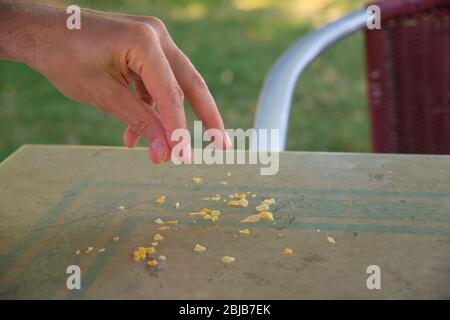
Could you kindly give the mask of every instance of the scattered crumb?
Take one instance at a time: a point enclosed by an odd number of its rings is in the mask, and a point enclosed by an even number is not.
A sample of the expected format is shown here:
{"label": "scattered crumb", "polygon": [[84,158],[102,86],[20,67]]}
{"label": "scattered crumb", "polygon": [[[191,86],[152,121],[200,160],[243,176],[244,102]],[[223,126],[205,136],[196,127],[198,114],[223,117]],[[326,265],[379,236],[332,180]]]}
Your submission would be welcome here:
{"label": "scattered crumb", "polygon": [[180,203],[178,202],[177,201],[174,205],[174,206],[177,210],[180,206]]}
{"label": "scattered crumb", "polygon": [[277,235],[280,239],[281,238],[284,236],[282,233],[278,233]]}
{"label": "scattered crumb", "polygon": [[199,184],[202,183],[203,179],[199,177],[196,177],[192,178],[192,180],[195,184]]}
{"label": "scattered crumb", "polygon": [[264,203],[255,207],[256,211],[260,212],[267,211],[270,209],[268,205]]}
{"label": "scattered crumb", "polygon": [[94,249],[94,247],[88,247],[85,251],[85,253],[89,253],[93,251]]}
{"label": "scattered crumb", "polygon": [[157,230],[160,231],[169,231],[171,227],[169,226],[161,226],[163,227],[158,227]]}
{"label": "scattered crumb", "polygon": [[262,202],[265,204],[270,206],[271,205],[276,203],[275,200],[276,199],[271,198],[273,199],[266,199]]}
{"label": "scattered crumb", "polygon": [[113,237],[112,240],[112,242],[115,243],[119,242],[120,238],[116,236],[117,237]]}
{"label": "scattered crumb", "polygon": [[329,236],[326,238],[329,243],[331,244],[335,244],[336,242],[334,238]]}
{"label": "scattered crumb", "polygon": [[268,211],[265,211],[260,213],[260,220],[267,221],[272,221],[274,220],[273,215],[272,213]]}
{"label": "scattered crumb", "polygon": [[290,248],[285,248],[283,252],[283,255],[286,256],[292,256],[293,254],[293,250]]}
{"label": "scattered crumb", "polygon": [[172,225],[174,225],[178,223],[178,220],[168,220],[170,221],[166,221],[165,224]]}
{"label": "scattered crumb", "polygon": [[150,247],[145,248],[145,253],[148,255],[152,254],[156,252],[156,248],[154,246],[150,246]]}
{"label": "scattered crumb", "polygon": [[242,235],[250,235],[250,230],[248,229],[241,229],[243,230],[239,230],[239,233]]}
{"label": "scattered crumb", "polygon": [[153,242],[150,244],[154,247],[157,247],[159,243],[157,242]]}
{"label": "scattered crumb", "polygon": [[164,240],[164,238],[161,234],[157,233],[153,238],[153,240],[158,241],[158,242]]}
{"label": "scattered crumb", "polygon": [[231,177],[232,173],[231,175],[231,172],[228,172],[227,175],[229,177]]}
{"label": "scattered crumb", "polygon": [[126,208],[124,206],[120,206],[119,205],[118,210],[123,210]]}
{"label": "scattered crumb", "polygon": [[223,257],[222,258],[222,262],[226,264],[231,264],[229,263],[235,262],[235,258],[230,256],[225,256]]}
{"label": "scattered crumb", "polygon": [[200,200],[206,201],[210,201],[210,197],[204,197]]}
{"label": "scattered crumb", "polygon": [[106,251],[106,248],[100,248],[99,250],[98,248],[98,253],[102,253]]}
{"label": "scattered crumb", "polygon": [[147,266],[154,268],[156,268],[158,265],[158,261],[153,259],[154,260],[147,261]]}
{"label": "scattered crumb", "polygon": [[203,214],[203,219],[206,220],[211,220],[212,216],[209,214],[205,214],[204,216]]}
{"label": "scattered crumb", "polygon": [[194,248],[194,251],[197,252],[202,252],[206,250],[206,247],[203,246],[197,243]]}
{"label": "scattered crumb", "polygon": [[135,263],[145,259],[146,257],[146,248],[142,247],[140,247],[135,251],[133,253]]}
{"label": "scattered crumb", "polygon": [[162,255],[160,255],[158,259],[161,261],[165,261],[166,260],[166,256]]}
{"label": "scattered crumb", "polygon": [[242,223],[252,223],[260,221],[260,214],[254,214],[256,215],[252,215],[247,217],[240,221]]}
{"label": "scattered crumb", "polygon": [[162,219],[158,218],[154,221],[156,224],[160,224],[158,225],[164,224],[164,221]]}
{"label": "scattered crumb", "polygon": [[248,200],[244,199],[246,198],[242,198],[238,200],[230,200],[228,203],[228,207],[237,208],[242,207],[244,208],[248,206]]}
{"label": "scattered crumb", "polygon": [[164,204],[166,200],[166,196],[162,195],[164,196],[162,196],[155,200],[155,204],[160,205]]}
{"label": "scattered crumb", "polygon": [[228,185],[227,184],[227,181],[221,181],[220,184],[224,186]]}
{"label": "scattered crumb", "polygon": [[256,194],[254,194],[250,195],[254,198],[256,197]]}
{"label": "scattered crumb", "polygon": [[81,251],[80,250],[76,250],[75,255],[80,255],[81,253]]}
{"label": "scattered crumb", "polygon": [[221,197],[219,196],[214,196],[216,197],[212,197],[211,196],[210,201],[215,202],[216,202],[220,201]]}
{"label": "scattered crumb", "polygon": [[320,231],[320,229],[317,229],[316,232],[319,233]]}

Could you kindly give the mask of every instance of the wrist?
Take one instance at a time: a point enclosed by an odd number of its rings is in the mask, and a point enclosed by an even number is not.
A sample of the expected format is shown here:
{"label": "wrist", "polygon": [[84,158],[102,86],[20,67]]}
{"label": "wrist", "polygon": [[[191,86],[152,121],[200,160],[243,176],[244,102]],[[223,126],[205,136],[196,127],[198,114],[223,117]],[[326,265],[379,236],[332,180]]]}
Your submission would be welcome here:
{"label": "wrist", "polygon": [[61,32],[59,29],[65,28],[65,21],[66,17],[65,12],[62,7],[38,4],[14,0],[0,0],[0,59],[12,60],[26,64],[35,69],[40,69],[41,65],[51,54],[52,47],[56,45],[54,41],[56,33]]}

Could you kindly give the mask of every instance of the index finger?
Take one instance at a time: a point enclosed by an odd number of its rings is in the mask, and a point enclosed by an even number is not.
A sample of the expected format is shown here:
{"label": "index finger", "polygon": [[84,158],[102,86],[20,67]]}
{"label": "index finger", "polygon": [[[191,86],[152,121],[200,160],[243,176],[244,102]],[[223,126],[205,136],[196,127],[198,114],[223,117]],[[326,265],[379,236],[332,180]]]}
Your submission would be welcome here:
{"label": "index finger", "polygon": [[227,148],[231,147],[231,142],[225,130],[223,121],[215,101],[209,90],[207,85],[203,78],[185,54],[173,43],[169,47],[168,51],[169,62],[180,85],[195,114],[203,123],[206,129],[218,129],[222,134],[221,140],[213,140],[217,147],[222,148]]}

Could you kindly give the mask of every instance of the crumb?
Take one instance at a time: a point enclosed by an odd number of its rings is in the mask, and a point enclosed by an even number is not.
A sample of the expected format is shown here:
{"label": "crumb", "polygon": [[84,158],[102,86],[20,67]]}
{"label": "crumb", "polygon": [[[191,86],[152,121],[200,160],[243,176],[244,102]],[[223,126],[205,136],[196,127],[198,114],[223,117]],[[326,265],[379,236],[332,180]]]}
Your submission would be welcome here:
{"label": "crumb", "polygon": [[124,206],[120,206],[119,205],[118,210],[123,210],[126,208]]}
{"label": "crumb", "polygon": [[220,184],[226,186],[227,185],[227,181],[221,181]]}
{"label": "crumb", "polygon": [[156,268],[158,265],[158,261],[154,260],[149,260],[151,261],[147,261],[147,266],[154,268]]}
{"label": "crumb", "polygon": [[270,209],[268,205],[264,203],[255,207],[256,211],[260,212],[267,211]]}
{"label": "crumb", "polygon": [[169,231],[171,227],[169,226],[161,226],[163,227],[158,227],[157,230],[160,231]]}
{"label": "crumb", "polygon": [[283,252],[283,255],[286,256],[292,256],[293,254],[293,250],[290,248],[285,248]]}
{"label": "crumb", "polygon": [[196,177],[192,178],[192,180],[195,184],[199,184],[202,183],[203,179],[199,177]]}
{"label": "crumb", "polygon": [[93,251],[94,249],[94,247],[88,247],[85,251],[85,253],[89,253]]}
{"label": "crumb", "polygon": [[231,175],[231,172],[228,172],[227,175],[229,177],[231,177],[232,173]]}
{"label": "crumb", "polygon": [[158,218],[154,221],[156,224],[160,224],[158,225],[164,224],[164,221],[162,219]]}
{"label": "crumb", "polygon": [[153,237],[153,240],[158,241],[158,242],[164,240],[164,237],[158,233]]}
{"label": "crumb", "polygon": [[206,250],[206,247],[203,246],[197,243],[194,248],[194,251],[197,252],[202,252]]}
{"label": "crumb", "polygon": [[106,251],[106,248],[100,248],[99,250],[98,248],[98,253],[102,253]]}
{"label": "crumb", "polygon": [[223,257],[222,258],[222,262],[226,264],[231,264],[229,263],[235,262],[235,258],[230,256],[225,256]]}
{"label": "crumb", "polygon": [[162,195],[164,196],[161,196],[155,200],[155,204],[160,205],[164,204],[166,200],[166,196]]}
{"label": "crumb", "polygon": [[161,261],[165,261],[166,260],[166,256],[162,255],[160,255],[158,259]]}
{"label": "crumb", "polygon": [[250,235],[250,230],[248,229],[241,229],[243,230],[239,230],[239,233],[242,235]]}
{"label": "crumb", "polygon": [[177,201],[174,205],[174,206],[177,210],[180,206],[180,203],[178,202]]}
{"label": "crumb", "polygon": [[336,244],[336,242],[334,238],[329,236],[328,235],[327,240],[330,244]]}
{"label": "crumb", "polygon": [[170,221],[166,221],[165,224],[172,225],[174,225],[178,223],[178,220],[168,220]]}
{"label": "crumb", "polygon": [[81,253],[81,251],[80,250],[76,250],[75,255],[80,255]]}

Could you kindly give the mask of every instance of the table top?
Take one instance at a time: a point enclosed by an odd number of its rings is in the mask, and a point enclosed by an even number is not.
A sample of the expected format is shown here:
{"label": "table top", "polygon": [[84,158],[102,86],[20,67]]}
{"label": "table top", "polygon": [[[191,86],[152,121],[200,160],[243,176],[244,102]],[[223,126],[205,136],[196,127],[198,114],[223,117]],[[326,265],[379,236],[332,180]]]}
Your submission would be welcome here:
{"label": "table top", "polygon": [[[275,176],[260,176],[258,165],[154,165],[148,162],[145,149],[132,149],[104,147],[45,146],[24,146],[0,164],[0,298],[101,299],[239,299],[368,298],[450,298],[450,156],[434,156],[290,152],[280,153],[280,171]],[[145,262],[133,262],[133,251],[140,246],[150,246],[159,226],[154,220],[179,220],[169,231],[160,232],[165,238],[151,257],[167,256],[156,268],[148,267]],[[242,225],[241,219],[255,213],[255,206],[268,197],[277,200],[270,208],[275,220]],[[81,269],[81,290],[68,290],[66,268],[75,264]],[[221,209],[220,220],[215,222],[192,217],[188,214],[203,208]],[[229,208],[223,200],[236,193],[248,193],[249,206],[245,208]],[[367,267],[377,265],[381,273],[381,289],[369,290]],[[222,262],[222,256],[234,256],[236,261],[227,265]],[[207,248],[205,252],[194,252],[193,248],[198,242]],[[201,200],[217,194],[223,198],[218,202]],[[153,200],[166,195],[166,202],[158,207]],[[293,256],[283,256],[284,248],[293,248]],[[250,235],[240,235],[239,229],[250,228]],[[192,177],[204,178],[201,184],[194,184]],[[91,253],[84,253],[89,246],[94,248]],[[112,237],[120,237],[119,242],[112,242]],[[326,237],[332,237],[336,243],[330,243]],[[176,202],[180,203],[178,210],[172,205]]]}

